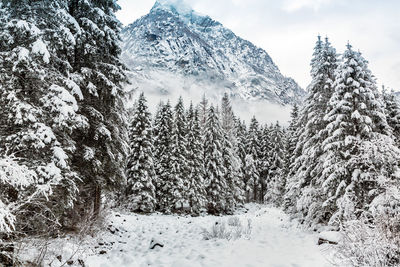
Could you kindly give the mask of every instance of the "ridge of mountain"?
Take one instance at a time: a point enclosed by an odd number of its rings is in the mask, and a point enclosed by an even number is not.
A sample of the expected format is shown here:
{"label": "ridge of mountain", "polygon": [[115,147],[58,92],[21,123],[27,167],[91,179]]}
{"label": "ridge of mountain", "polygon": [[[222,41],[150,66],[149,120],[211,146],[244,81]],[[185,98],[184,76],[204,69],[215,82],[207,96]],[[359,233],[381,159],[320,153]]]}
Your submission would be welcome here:
{"label": "ridge of mountain", "polygon": [[122,60],[131,69],[132,81],[135,87],[143,91],[159,92],[163,94],[170,94],[179,87],[186,91],[204,91],[208,96],[217,97],[228,91],[231,97],[246,100],[268,100],[269,102],[283,105],[301,102],[306,93],[293,79],[283,76],[271,58],[266,51],[237,36],[230,30],[208,16],[197,13],[181,0],[158,0],[149,13],[123,29],[122,34]]}

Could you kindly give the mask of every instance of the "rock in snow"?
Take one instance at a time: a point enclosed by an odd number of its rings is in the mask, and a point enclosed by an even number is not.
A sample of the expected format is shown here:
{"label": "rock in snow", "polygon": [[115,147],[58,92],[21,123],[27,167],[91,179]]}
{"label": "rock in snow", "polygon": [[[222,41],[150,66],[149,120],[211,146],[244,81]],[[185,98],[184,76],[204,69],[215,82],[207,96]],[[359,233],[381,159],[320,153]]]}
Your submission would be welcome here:
{"label": "rock in snow", "polygon": [[164,244],[158,240],[153,238],[150,243],[150,249],[155,249],[157,247],[162,247],[160,248],[164,247]]}
{"label": "rock in snow", "polygon": [[318,245],[325,244],[325,243],[332,244],[337,244],[341,241],[342,237],[341,233],[336,231],[324,231],[319,234]]}

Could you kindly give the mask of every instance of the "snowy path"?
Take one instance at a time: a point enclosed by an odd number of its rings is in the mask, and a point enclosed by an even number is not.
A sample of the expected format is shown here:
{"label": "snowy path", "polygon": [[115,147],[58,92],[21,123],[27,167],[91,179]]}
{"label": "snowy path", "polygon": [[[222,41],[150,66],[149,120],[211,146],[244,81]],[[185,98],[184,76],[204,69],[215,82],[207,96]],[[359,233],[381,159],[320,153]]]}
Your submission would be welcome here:
{"label": "snowy path", "polygon": [[[204,240],[201,233],[203,228],[210,229],[215,222],[221,220],[227,220],[228,216],[219,218],[210,216],[196,218],[158,215],[146,216],[131,214],[112,214],[111,219],[114,226],[120,230],[114,234],[108,233],[103,236],[100,242],[104,247],[108,247],[106,254],[89,256],[85,262],[89,267],[114,267],[125,266],[134,267],[151,266],[186,267],[209,266],[226,267],[239,266],[264,266],[321,267],[330,265],[323,255],[322,248],[316,245],[317,236],[300,230],[296,227],[296,223],[289,221],[288,216],[279,210],[274,208],[252,206],[247,214],[236,215],[242,220],[251,219],[253,228],[250,240],[242,239],[233,241],[223,240]],[[150,250],[149,247],[152,237],[164,243],[164,247]],[[97,252],[101,251],[101,246],[96,248]]]}

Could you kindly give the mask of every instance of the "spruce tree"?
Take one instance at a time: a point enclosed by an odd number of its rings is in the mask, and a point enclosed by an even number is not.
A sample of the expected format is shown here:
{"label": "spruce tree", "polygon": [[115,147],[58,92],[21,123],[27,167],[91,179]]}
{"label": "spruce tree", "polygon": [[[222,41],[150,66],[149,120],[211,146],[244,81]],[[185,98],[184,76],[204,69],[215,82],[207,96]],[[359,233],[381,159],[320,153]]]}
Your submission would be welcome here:
{"label": "spruce tree", "polygon": [[385,109],[386,118],[388,123],[391,128],[396,141],[396,143],[399,148],[400,145],[400,107],[398,102],[397,101],[393,91],[391,92],[387,92],[384,87],[383,90],[383,98]]}
{"label": "spruce tree", "polygon": [[5,158],[13,157],[20,167],[36,178],[30,185],[20,192],[4,190],[11,198],[5,201],[9,204],[28,198],[39,188],[42,189],[36,195],[37,202],[32,200],[30,204],[21,206],[26,210],[23,216],[16,219],[27,224],[24,230],[34,233],[51,228],[53,230],[66,225],[63,215],[72,208],[77,194],[77,184],[81,179],[76,162],[72,159],[77,151],[75,133],[88,127],[87,119],[80,114],[81,89],[71,80],[72,72],[68,56],[74,52],[76,26],[69,22],[74,19],[68,14],[66,1],[58,1],[12,1],[2,2],[0,21],[0,73],[0,89],[0,157]]}
{"label": "spruce tree", "polygon": [[141,93],[137,103],[134,115],[130,124],[129,134],[130,140],[130,152],[128,157],[127,174],[127,188],[126,186],[127,204],[129,209],[134,212],[146,212],[146,213],[154,211],[155,205],[155,188],[153,184],[155,177],[155,173],[153,159],[153,141],[151,119],[151,115],[148,110],[147,103],[143,93]]}
{"label": "spruce tree", "polygon": [[183,205],[187,205],[187,197],[186,186],[188,182],[187,179],[189,175],[189,169],[187,163],[188,152],[187,149],[187,129],[184,105],[182,97],[180,97],[176,106],[174,110],[174,119],[172,133],[172,147],[171,156],[172,154],[170,165],[171,163],[171,181],[172,187],[170,192],[172,200],[170,204],[172,209],[179,209],[183,208]]}
{"label": "spruce tree", "polygon": [[287,178],[285,187],[285,191],[283,207],[286,210],[290,212],[294,212],[294,206],[297,200],[289,197],[288,191],[293,182],[292,180],[295,179],[294,174],[295,171],[293,167],[295,160],[298,156],[295,152],[299,141],[299,109],[297,105],[295,104],[292,109],[291,114],[291,120],[284,139],[285,140],[284,147],[285,151],[284,164],[284,168],[283,172],[286,178]]}
{"label": "spruce tree", "polygon": [[[119,33],[120,25],[113,13],[119,8],[113,0],[96,1],[92,0],[85,1],[79,0],[31,1],[3,1],[1,10],[0,37],[0,59],[2,87],[0,93],[0,119],[1,123],[0,134],[2,142],[0,150],[2,155],[16,157],[19,163],[37,174],[37,180],[32,186],[40,187],[47,197],[42,194],[34,195],[42,197],[41,202],[33,208],[33,200],[29,209],[32,215],[25,214],[24,219],[32,219],[31,229],[24,228],[32,233],[50,226],[72,227],[84,216],[92,214],[96,218],[100,210],[103,189],[117,189],[125,180],[125,164],[128,149],[125,112],[122,100],[122,85],[126,80],[123,67],[119,59]],[[55,216],[43,221],[49,215]],[[33,192],[31,187],[26,190]]]}
{"label": "spruce tree", "polygon": [[251,196],[248,196],[248,198],[255,202],[259,202],[260,184],[259,180],[260,176],[259,170],[260,172],[260,154],[261,150],[260,145],[261,145],[260,140],[259,124],[256,118],[253,116],[249,127],[247,139],[247,146],[246,150],[248,155],[251,155],[255,165],[257,174],[252,177],[248,177],[249,180],[245,179],[245,183],[247,187],[251,186]]}
{"label": "spruce tree", "polygon": [[396,166],[392,161],[399,157],[393,153],[396,149],[393,145],[389,127],[387,123],[382,102],[379,95],[374,78],[368,68],[367,62],[359,52],[354,51],[349,44],[343,56],[343,62],[336,73],[334,86],[335,90],[328,106],[328,112],[325,118],[328,124],[326,128],[328,136],[323,143],[323,148],[325,152],[324,169],[321,177],[317,181],[317,186],[323,189],[324,202],[322,206],[322,211],[317,212],[313,217],[323,216],[320,221],[327,221],[331,224],[337,224],[342,221],[356,218],[364,212],[379,193],[379,185],[380,181],[391,177]]}
{"label": "spruce tree", "polygon": [[227,211],[232,212],[237,204],[243,203],[243,199],[242,170],[241,161],[238,155],[238,139],[235,118],[228,94],[226,92],[222,98],[221,111],[221,121],[222,129],[224,134],[223,151],[224,165],[226,170],[225,177],[226,182],[229,189],[227,193]]}
{"label": "spruce tree", "polygon": [[187,198],[192,209],[193,213],[198,213],[201,209],[205,208],[206,202],[206,195],[205,186],[204,182],[205,176],[203,152],[204,147],[203,144],[203,139],[201,135],[200,120],[198,110],[193,108],[193,104],[191,104],[188,111],[187,118],[187,164],[189,169],[188,176],[186,180],[187,186]]}
{"label": "spruce tree", "polygon": [[236,118],[235,121],[235,125],[237,136],[237,154],[240,161],[241,169],[240,171],[242,175],[240,183],[240,189],[242,196],[243,200],[241,201],[247,201],[246,198],[246,191],[245,186],[246,188],[245,181],[248,181],[247,180],[244,174],[244,173],[247,151],[246,152],[247,134],[246,124],[245,121],[241,122],[240,119]]}
{"label": "spruce tree", "polygon": [[268,187],[267,198],[275,204],[278,205],[282,202],[286,182],[286,178],[284,174],[284,133],[282,128],[279,124],[279,121],[275,125],[271,126],[270,132],[271,136],[271,142],[272,146],[270,160],[270,170],[269,168],[270,179],[268,182]]}
{"label": "spruce tree", "polygon": [[[121,187],[125,180],[126,155],[129,149],[127,142],[127,121],[123,101],[123,85],[126,80],[125,69],[120,60],[119,33],[122,26],[113,13],[120,9],[115,0],[70,0],[68,4],[68,11],[72,18],[69,23],[74,27],[75,42],[73,53],[68,54],[71,78],[80,89],[82,93],[82,98],[79,103],[80,113],[85,118],[86,126],[83,130],[77,131],[74,135],[77,151],[72,159],[82,180],[79,187],[81,193],[77,203],[86,210],[93,210],[95,216],[100,210],[103,191],[112,191]],[[83,211],[77,211],[77,215]]]}
{"label": "spruce tree", "polygon": [[268,185],[271,179],[271,159],[273,150],[273,146],[271,138],[271,129],[266,125],[260,129],[260,138],[259,136],[260,143],[259,162],[260,160],[259,169],[259,174],[260,194],[259,201],[264,202],[265,196],[270,189]]}
{"label": "spruce tree", "polygon": [[171,194],[173,186],[172,182],[172,170],[171,166],[173,141],[172,137],[173,123],[173,115],[170,104],[168,101],[166,104],[161,106],[159,113],[156,115],[156,119],[154,125],[154,152],[156,177],[155,188],[156,186],[157,209],[164,212],[171,212],[171,204],[172,198]]}
{"label": "spruce tree", "polygon": [[289,125],[286,132],[285,143],[286,156],[285,159],[285,169],[284,171],[286,175],[289,175],[291,170],[291,165],[293,164],[295,157],[293,157],[298,141],[298,131],[299,125],[298,121],[299,113],[299,109],[297,104],[294,104],[291,113],[291,117]]}
{"label": "spruce tree", "polygon": [[245,161],[243,173],[245,184],[245,188],[246,202],[250,202],[254,201],[252,194],[254,188],[255,180],[256,182],[259,178],[259,173],[257,169],[256,163],[253,158],[253,154],[247,154],[245,158]]}
{"label": "spruce tree", "polygon": [[208,201],[207,206],[209,213],[214,214],[218,214],[224,211],[226,203],[225,199],[228,187],[226,183],[225,176],[226,170],[224,166],[223,155],[223,146],[224,138],[223,133],[217,113],[215,108],[212,106],[209,108],[206,126],[205,139],[205,160],[206,190],[208,195],[207,198]]}
{"label": "spruce tree", "polygon": [[[326,136],[325,130],[327,123],[324,119],[328,103],[333,93],[333,83],[335,79],[334,73],[337,67],[337,56],[336,52],[327,39],[323,42],[319,36],[318,38],[311,63],[311,73],[312,81],[308,88],[309,95],[299,117],[299,121],[300,125],[298,129],[299,142],[294,153],[298,156],[292,165],[292,173],[288,187],[288,197],[292,199],[298,199],[296,206],[298,210],[302,215],[307,217],[310,209],[319,210],[315,205],[320,203],[318,190],[314,190],[315,179],[320,176],[323,170],[322,147],[322,142]],[[307,186],[306,193],[301,193]]]}

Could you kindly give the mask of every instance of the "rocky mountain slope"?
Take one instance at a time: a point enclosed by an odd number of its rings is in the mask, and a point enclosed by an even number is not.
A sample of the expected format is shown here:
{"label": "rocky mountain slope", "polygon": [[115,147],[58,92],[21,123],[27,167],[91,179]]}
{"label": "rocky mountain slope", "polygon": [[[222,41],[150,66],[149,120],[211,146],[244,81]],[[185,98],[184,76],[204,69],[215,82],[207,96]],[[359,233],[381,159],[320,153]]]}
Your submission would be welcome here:
{"label": "rocky mountain slope", "polygon": [[305,95],[305,91],[299,87],[293,79],[283,76],[266,51],[239,37],[220,23],[209,17],[197,13],[180,1],[172,0],[158,0],[149,13],[128,26],[122,32],[122,59],[132,71],[132,82],[135,88],[147,92],[170,94],[182,89],[194,94],[201,94],[206,93],[208,97],[216,97],[227,91],[232,97],[247,100],[266,100],[270,102],[284,105],[299,102]]}

